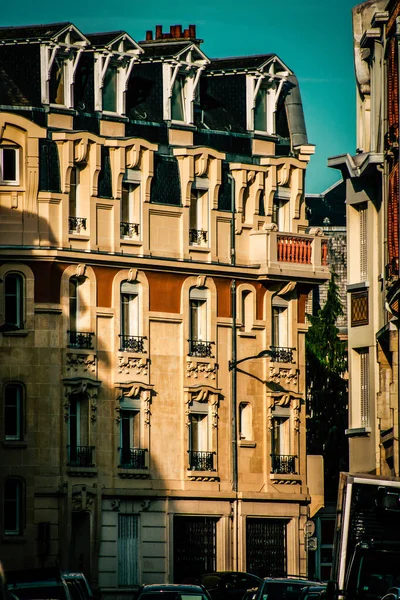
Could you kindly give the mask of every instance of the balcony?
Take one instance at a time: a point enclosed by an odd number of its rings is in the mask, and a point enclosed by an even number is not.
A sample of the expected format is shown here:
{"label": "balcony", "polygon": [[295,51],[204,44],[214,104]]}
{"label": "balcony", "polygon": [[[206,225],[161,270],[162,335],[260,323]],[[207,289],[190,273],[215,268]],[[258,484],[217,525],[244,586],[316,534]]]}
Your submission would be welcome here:
{"label": "balcony", "polygon": [[68,346],[69,348],[80,349],[93,349],[92,340],[92,336],[94,336],[94,332],[80,332],[72,330],[68,330],[67,333],[69,337],[69,341]]}
{"label": "balcony", "polygon": [[139,224],[136,223],[122,222],[120,224],[120,234],[121,238],[129,238],[127,239],[137,238],[139,235]]}
{"label": "balcony", "polygon": [[79,468],[83,468],[94,467],[93,456],[94,446],[67,446],[68,452],[68,461],[67,466],[72,467]]}
{"label": "balcony", "polygon": [[119,335],[120,341],[120,351],[127,351],[135,353],[145,353],[144,344],[144,340],[147,339],[145,336],[135,336],[129,335],[121,334]]}
{"label": "balcony", "polygon": [[190,356],[204,358],[213,358],[211,346],[215,343],[210,341],[189,339],[189,351],[188,355]]}
{"label": "balcony", "polygon": [[271,454],[271,473],[276,474],[284,474],[286,475],[297,474],[296,469],[296,460],[297,456],[293,455],[283,455]]}
{"label": "balcony", "polygon": [[295,235],[297,236],[277,234],[277,260],[280,262],[285,262],[305,264],[311,264],[312,248],[312,240],[308,237]]}
{"label": "balcony", "polygon": [[119,468],[124,469],[146,469],[145,458],[145,454],[146,450],[137,448],[119,448],[120,456],[120,461]]}
{"label": "balcony", "polygon": [[270,354],[272,362],[289,363],[294,363],[293,356],[295,349],[293,348],[281,347],[275,346],[271,346],[270,349],[271,354]]}
{"label": "balcony", "polygon": [[87,220],[86,218],[76,217],[70,217],[68,218],[69,226],[69,233],[72,234],[80,234],[82,230],[86,231],[87,227]]}
{"label": "balcony", "polygon": [[188,470],[195,471],[215,471],[214,464],[214,452],[198,451],[194,451],[188,450],[189,459],[189,463]]}
{"label": "balcony", "polygon": [[206,231],[202,229],[198,230],[199,229],[190,229],[189,232],[189,245],[205,246],[207,243],[207,231]]}

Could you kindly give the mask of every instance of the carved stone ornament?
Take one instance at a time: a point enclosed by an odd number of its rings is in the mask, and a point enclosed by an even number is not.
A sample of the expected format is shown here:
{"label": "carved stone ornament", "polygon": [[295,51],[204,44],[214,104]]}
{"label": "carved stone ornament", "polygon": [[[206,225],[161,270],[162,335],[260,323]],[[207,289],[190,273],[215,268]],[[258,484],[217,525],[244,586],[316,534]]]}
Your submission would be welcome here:
{"label": "carved stone ornament", "polygon": [[207,172],[208,168],[208,157],[206,153],[203,153],[196,156],[195,155],[194,163],[195,176],[200,177],[204,176]]}
{"label": "carved stone ornament", "polygon": [[277,177],[278,185],[282,186],[286,186],[288,184],[290,175],[290,166],[289,164],[285,164],[280,167],[278,167],[277,172]]}
{"label": "carved stone ornament", "polygon": [[96,489],[92,488],[88,489],[88,486],[84,485],[74,485],[72,489],[72,512],[80,512],[93,511],[95,506],[96,493]]}
{"label": "carved stone ornament", "polygon": [[86,264],[81,264],[78,264],[76,270],[76,276],[77,278],[81,278],[85,277],[86,268]]}
{"label": "carved stone ornament", "polygon": [[65,387],[65,395],[67,399],[63,404],[64,410],[64,421],[68,423],[70,410],[70,396],[84,394],[88,396],[91,412],[90,418],[92,423],[96,422],[97,414],[97,400],[100,386],[101,386],[102,381],[81,377],[75,377],[73,378],[63,379],[63,383]]}
{"label": "carved stone ornament", "polygon": [[278,227],[277,224],[273,223],[264,223],[263,228],[263,230],[267,231],[271,231],[275,232],[278,231]]}
{"label": "carved stone ornament", "polygon": [[217,364],[192,360],[188,360],[186,364],[186,374],[187,378],[198,379],[199,375],[204,377],[206,379],[215,380],[216,378]]}
{"label": "carved stone ornament", "polygon": [[115,407],[116,415],[116,424],[119,425],[121,418],[121,402],[125,398],[133,398],[140,399],[141,408],[143,411],[143,421],[146,426],[150,426],[151,410],[150,408],[151,404],[151,398],[153,391],[153,385],[145,384],[138,382],[129,382],[125,383],[120,383],[115,386],[123,391],[117,398]]}
{"label": "carved stone ornament", "polygon": [[186,404],[185,417],[186,415],[185,423],[188,428],[190,425],[190,415],[191,413],[190,406],[193,401],[204,403],[211,403],[211,408],[212,426],[214,429],[218,427],[218,418],[219,398],[221,390],[219,389],[201,385],[191,388],[185,388],[185,400]]}
{"label": "carved stone ornament", "polygon": [[117,367],[118,373],[129,375],[134,374],[138,375],[147,376],[148,374],[149,360],[146,358],[137,358],[124,355],[118,357],[118,365]]}
{"label": "carved stone ornament", "polygon": [[130,268],[128,274],[127,281],[132,282],[137,280],[138,276],[138,269],[136,269]]}
{"label": "carved stone ornament", "polygon": [[267,416],[268,430],[273,431],[273,425],[272,421],[274,417],[274,408],[277,406],[291,409],[291,416],[293,420],[294,431],[299,434],[300,428],[301,397],[297,394],[284,392],[284,393],[278,392],[280,393],[274,393],[270,398],[270,402],[268,408]]}
{"label": "carved stone ornament", "polygon": [[206,281],[207,277],[203,275],[200,275],[197,277],[196,288],[201,288],[205,287],[206,283]]}
{"label": "carved stone ornament", "polygon": [[298,380],[298,370],[293,368],[281,368],[270,366],[269,381],[278,384],[292,385],[296,385]]}
{"label": "carved stone ornament", "polygon": [[97,357],[93,354],[87,354],[67,353],[66,364],[66,370],[69,371],[75,371],[73,372],[81,371],[94,373],[96,370],[96,363]]}

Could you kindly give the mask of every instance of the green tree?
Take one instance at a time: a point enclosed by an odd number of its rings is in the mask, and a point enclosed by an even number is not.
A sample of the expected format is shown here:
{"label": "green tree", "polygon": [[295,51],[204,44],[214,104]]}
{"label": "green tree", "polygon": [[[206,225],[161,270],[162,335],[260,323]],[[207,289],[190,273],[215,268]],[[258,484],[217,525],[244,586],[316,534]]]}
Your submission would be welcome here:
{"label": "green tree", "polygon": [[307,454],[322,454],[324,458],[325,495],[329,499],[336,499],[339,471],[348,469],[348,446],[345,430],[347,426],[347,416],[348,388],[346,374],[347,370],[347,350],[346,343],[339,338],[339,331],[336,325],[337,320],[343,313],[343,309],[336,280],[336,274],[332,273],[325,305],[313,316],[309,315],[310,326],[306,336],[307,429]]}

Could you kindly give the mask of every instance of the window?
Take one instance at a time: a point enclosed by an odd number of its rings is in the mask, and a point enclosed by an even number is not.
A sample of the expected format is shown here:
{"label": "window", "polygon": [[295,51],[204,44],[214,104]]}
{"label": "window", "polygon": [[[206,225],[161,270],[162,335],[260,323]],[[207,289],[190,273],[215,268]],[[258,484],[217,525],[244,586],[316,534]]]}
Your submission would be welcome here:
{"label": "window", "polygon": [[213,342],[207,341],[208,335],[208,290],[204,288],[192,288],[190,291],[189,306],[189,356],[212,357],[211,347]]}
{"label": "window", "polygon": [[191,412],[189,416],[189,470],[204,471],[214,470],[214,454],[210,450],[210,434],[209,425],[208,404],[204,405],[196,401],[192,401]]}
{"label": "window", "polygon": [[359,350],[360,370],[360,405],[361,427],[370,427],[370,404],[369,381],[369,351],[367,347],[363,349]]}
{"label": "window", "polygon": [[0,146],[0,185],[17,185],[19,182],[19,170],[18,159],[19,153],[17,148],[4,146]]}
{"label": "window", "polygon": [[81,205],[80,190],[80,185],[81,169],[77,167],[73,167],[71,170],[70,179],[69,204],[69,233],[81,233],[82,230],[86,230],[87,226],[87,219],[80,216]]}
{"label": "window", "polygon": [[118,514],[118,586],[125,587],[132,587],[141,583],[138,572],[139,558],[139,535],[138,516],[130,514]]}
{"label": "window", "polygon": [[240,305],[242,327],[244,331],[248,332],[252,330],[254,319],[254,315],[253,296],[252,292],[246,290],[241,293],[241,307]]}
{"label": "window", "polygon": [[279,348],[284,348],[288,347],[288,308],[284,306],[272,305],[272,346]]}
{"label": "window", "polygon": [[19,384],[9,383],[11,384],[6,384],[4,392],[4,434],[5,440],[22,440],[23,436],[22,418],[23,410],[23,387]]}
{"label": "window", "polygon": [[56,55],[53,62],[51,70],[49,85],[49,95],[50,103],[64,105],[65,103],[65,65],[64,58]]}
{"label": "window", "polygon": [[144,338],[141,334],[140,309],[139,305],[140,299],[140,284],[126,281],[121,284],[121,322],[120,345],[120,350],[128,350],[134,352],[144,352]]}
{"label": "window", "polygon": [[145,463],[145,450],[141,448],[140,405],[140,399],[129,399],[125,398],[121,403],[120,440],[120,468],[126,468],[141,469],[146,468]]}
{"label": "window", "polygon": [[140,229],[140,185],[123,182],[122,188],[121,205],[121,233],[120,231],[121,238],[125,238],[130,239],[139,237]]}
{"label": "window", "polygon": [[185,121],[185,81],[186,79],[184,75],[178,73],[175,79],[172,87],[171,104],[171,119],[177,121]]}
{"label": "window", "polygon": [[275,415],[272,420],[271,459],[271,472],[281,474],[292,474],[296,473],[295,459],[296,457],[290,454],[291,446],[290,418],[289,415]]}
{"label": "window", "polygon": [[22,329],[24,324],[23,321],[23,313],[24,309],[23,304],[23,284],[24,284],[22,275],[15,273],[8,273],[5,277],[5,283],[4,287],[5,291],[5,323],[12,326],[17,329]]}
{"label": "window", "polygon": [[268,131],[267,122],[267,114],[268,116],[267,107],[267,102],[268,98],[267,91],[265,88],[260,87],[256,96],[254,111],[254,129],[256,130],[265,132]]}
{"label": "window", "polygon": [[70,278],[69,283],[69,316],[70,330],[76,332],[78,331],[78,315],[79,305],[78,284],[78,280],[75,278]]}
{"label": "window", "polygon": [[360,281],[366,281],[368,276],[367,271],[367,265],[368,267],[367,258],[368,247],[367,228],[367,205],[363,205],[359,209],[359,217],[360,239]]}
{"label": "window", "polygon": [[83,394],[74,394],[70,396],[69,418],[68,445],[69,454],[68,461],[69,466],[78,467],[89,467],[93,466],[93,447],[89,446],[89,406],[88,397]]}
{"label": "window", "polygon": [[22,519],[23,499],[23,490],[22,481],[17,478],[9,478],[5,480],[4,487],[4,535],[21,535],[23,527]]}
{"label": "window", "polygon": [[103,82],[102,95],[102,105],[103,111],[116,112],[117,110],[118,74],[118,68],[114,65],[110,65],[107,69]]}
{"label": "window", "polygon": [[203,190],[192,190],[190,205],[189,224],[189,241],[191,245],[208,245],[207,242],[209,242],[208,235],[208,192]]}
{"label": "window", "polygon": [[280,199],[275,197],[273,201],[273,207],[272,222],[276,224],[280,232],[287,231],[289,230],[287,219],[287,214],[289,205],[287,200]]}
{"label": "window", "polygon": [[242,440],[252,440],[252,408],[250,404],[245,402],[239,403],[239,438]]}

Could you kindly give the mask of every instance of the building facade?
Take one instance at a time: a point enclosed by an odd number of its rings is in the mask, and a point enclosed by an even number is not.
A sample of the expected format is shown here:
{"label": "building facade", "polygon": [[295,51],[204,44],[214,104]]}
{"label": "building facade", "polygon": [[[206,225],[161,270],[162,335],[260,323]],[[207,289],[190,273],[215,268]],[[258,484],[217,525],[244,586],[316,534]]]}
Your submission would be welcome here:
{"label": "building facade", "polygon": [[399,477],[398,317],[399,269],[398,255],[399,239],[398,129],[399,123],[398,60],[398,41],[400,6],[398,1],[366,1],[353,8],[354,53],[357,87],[357,152],[355,156],[346,155],[329,158],[329,166],[340,169],[346,182],[347,224],[348,233],[348,331],[350,388],[349,407],[349,426],[350,470]]}
{"label": "building facade", "polygon": [[0,29],[0,339],[2,400],[0,482],[3,521],[0,553],[6,568],[52,565],[57,558],[62,568],[82,570],[109,596],[125,593],[139,583],[179,581],[186,575],[225,569],[247,570],[263,575],[307,573],[304,527],[309,515],[312,489],[308,485],[305,434],[305,305],[310,290],[328,277],[327,243],[318,227],[307,233],[303,184],[305,170],[314,147],[308,145],[297,79],[276,54],[211,60],[201,50],[194,26],[146,33],[146,41],[137,43],[125,32],[83,35],[72,23]]}

